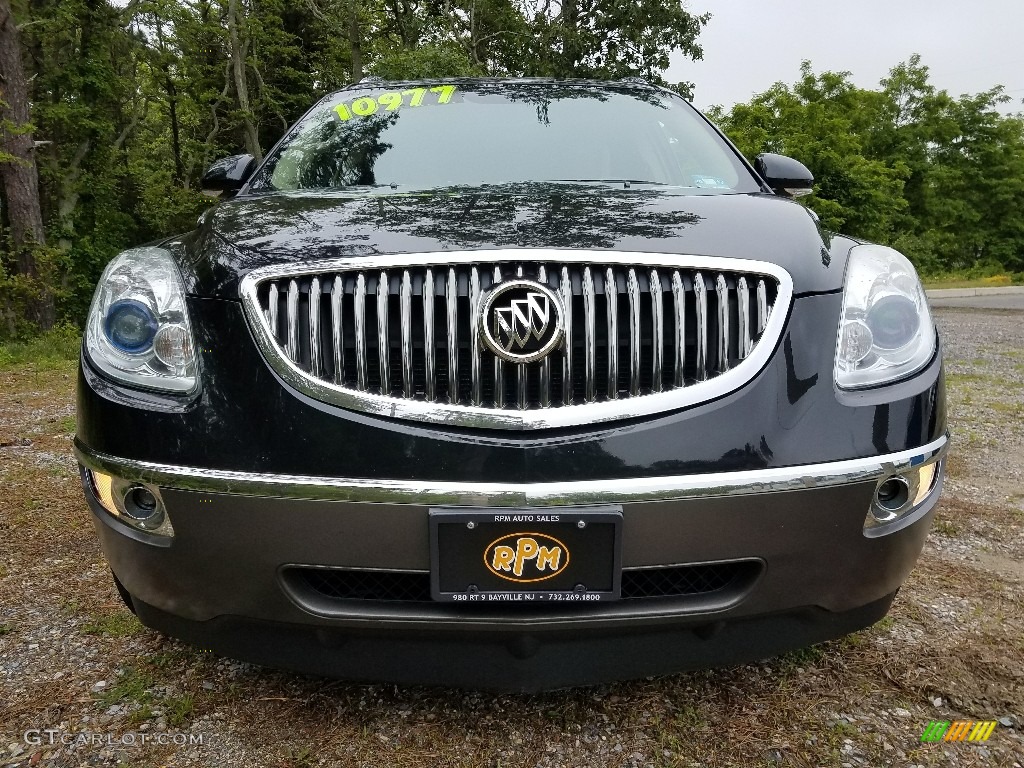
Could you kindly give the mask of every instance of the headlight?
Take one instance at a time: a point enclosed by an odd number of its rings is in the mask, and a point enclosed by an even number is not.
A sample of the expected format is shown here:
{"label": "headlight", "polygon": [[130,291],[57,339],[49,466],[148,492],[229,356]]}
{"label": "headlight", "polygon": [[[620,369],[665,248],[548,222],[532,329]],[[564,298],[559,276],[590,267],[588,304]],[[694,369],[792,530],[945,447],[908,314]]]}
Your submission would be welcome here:
{"label": "headlight", "polygon": [[185,306],[182,282],[169,252],[160,248],[148,247],[126,251],[111,261],[98,284],[87,321],[86,348],[90,361],[105,374],[124,383],[145,388],[187,393],[196,387],[196,368],[194,347]]}
{"label": "headlight", "polygon": [[874,386],[910,376],[931,362],[935,349],[935,332],[924,290],[911,263],[897,251],[883,246],[861,245],[852,249],[848,262],[835,365],[835,377],[838,387],[852,389]]}

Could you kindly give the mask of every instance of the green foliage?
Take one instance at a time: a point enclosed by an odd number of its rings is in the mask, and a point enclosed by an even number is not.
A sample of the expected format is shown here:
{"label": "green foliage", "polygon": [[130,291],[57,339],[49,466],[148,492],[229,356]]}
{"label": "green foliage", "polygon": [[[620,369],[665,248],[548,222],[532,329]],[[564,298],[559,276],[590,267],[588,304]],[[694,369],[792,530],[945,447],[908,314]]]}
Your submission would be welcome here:
{"label": "green foliage", "polygon": [[850,82],[850,72],[814,74],[808,61],[801,66],[801,79],[791,87],[781,83],[728,112],[713,109],[712,116],[748,156],[767,151],[792,155],[806,164],[816,176],[815,194],[805,200],[829,230],[889,244],[906,254],[925,275],[968,270],[980,276],[1024,268],[1024,119],[1019,115],[1004,116],[997,108],[1007,100],[1001,88],[955,99],[929,85],[928,70],[917,55],[893,68],[878,90],[859,89]]}
{"label": "green foliage", "polygon": [[[410,0],[399,3],[365,3],[352,0],[156,0],[35,0],[14,3],[30,88],[32,125],[1,128],[28,132],[36,139],[41,206],[51,248],[41,252],[39,275],[22,275],[10,248],[0,245],[0,338],[22,338],[34,329],[23,310],[42,295],[55,296],[59,320],[81,325],[103,266],[121,249],[190,229],[208,201],[197,192],[202,171],[215,159],[243,151],[250,125],[264,151],[319,98],[366,72],[389,79],[484,75],[539,75],[611,78],[640,74],[660,82],[671,50],[699,58],[698,33],[708,17],[689,14],[681,0],[643,0],[627,7],[614,0],[570,0],[559,10],[526,7],[508,0],[459,0],[447,5]],[[238,81],[230,65],[233,52],[241,61],[249,109],[243,110]],[[237,44],[234,48],[228,21],[238,9]]]}
{"label": "green foliage", "polygon": [[371,74],[390,80],[422,79],[465,76],[470,77],[484,74],[480,68],[472,64],[467,58],[464,50],[451,43],[426,45],[412,50],[400,49],[390,51],[376,60],[370,67]]}
{"label": "green foliage", "polygon": [[61,276],[67,273],[69,265],[68,255],[56,248],[45,246],[36,246],[31,249],[36,265],[36,274],[32,275],[17,272],[15,268],[15,255],[12,248],[4,249],[4,241],[0,240],[0,317],[0,339],[19,340],[29,338],[38,330],[29,319],[31,312],[30,307],[37,303],[46,292],[63,299],[70,293],[62,283]]}
{"label": "green foliage", "polygon": [[81,345],[81,333],[73,326],[64,324],[44,333],[32,335],[23,340],[0,342],[0,371],[28,365],[43,369],[66,368],[70,362],[77,360]]}
{"label": "green foliage", "polygon": [[[15,3],[31,97],[31,125],[0,128],[33,133],[48,246],[34,253],[37,270],[28,275],[5,240],[0,202],[0,338],[23,339],[34,331],[27,309],[45,296],[55,297],[58,321],[81,325],[101,270],[119,250],[189,229],[209,201],[198,193],[200,176],[212,160],[245,150],[247,135],[266,150],[314,101],[366,72],[387,79],[488,75],[619,78],[638,75],[661,84],[671,51],[700,59],[699,33],[710,17],[689,13],[681,0],[567,0],[555,6],[496,0],[456,0],[447,5],[410,0],[399,3],[365,3],[349,0],[150,0],[37,0]],[[779,151],[805,161],[817,178],[816,194],[806,200],[829,229],[891,244],[907,253],[926,275],[971,270],[1024,272],[1024,119],[999,113],[1007,98],[1000,88],[956,99],[930,85],[927,70],[916,56],[894,68],[876,91],[857,88],[846,73],[814,73],[807,62],[794,85],[777,84],[745,104],[713,113],[744,152]],[[239,61],[249,109],[243,108],[232,56]],[[236,46],[227,26],[232,7],[240,11]],[[693,85],[681,82],[671,87],[689,98]]]}

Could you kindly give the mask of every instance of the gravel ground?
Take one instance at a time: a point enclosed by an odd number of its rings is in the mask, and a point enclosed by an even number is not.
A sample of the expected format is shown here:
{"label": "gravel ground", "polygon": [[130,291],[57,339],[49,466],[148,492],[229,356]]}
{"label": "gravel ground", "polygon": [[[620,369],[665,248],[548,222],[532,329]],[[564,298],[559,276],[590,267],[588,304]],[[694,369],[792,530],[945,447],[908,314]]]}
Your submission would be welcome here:
{"label": "gravel ground", "polygon": [[[953,442],[946,490],[923,556],[886,620],[853,636],[756,664],[535,696],[495,696],[461,691],[340,683],[263,669],[201,652],[142,628],[119,602],[93,535],[72,460],[74,363],[0,369],[0,598],[0,766],[187,766],[308,768],[312,766],[834,766],[1024,766],[1024,481],[1024,312],[940,309],[935,313],[945,339]],[[985,744],[921,743],[920,734],[930,720],[1000,720]]]}

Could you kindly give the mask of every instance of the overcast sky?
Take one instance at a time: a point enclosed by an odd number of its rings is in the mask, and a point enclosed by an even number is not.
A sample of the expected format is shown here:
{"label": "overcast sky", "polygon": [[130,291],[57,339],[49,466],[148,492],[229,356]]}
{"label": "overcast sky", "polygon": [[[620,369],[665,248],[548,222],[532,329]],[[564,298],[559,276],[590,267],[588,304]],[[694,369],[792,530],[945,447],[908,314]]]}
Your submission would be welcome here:
{"label": "overcast sky", "polygon": [[769,88],[777,80],[790,84],[798,80],[800,61],[810,59],[815,71],[851,71],[857,85],[873,89],[891,67],[918,52],[930,70],[932,84],[955,95],[980,92],[1000,83],[1014,101],[1005,111],[1024,111],[1024,0],[776,0],[689,0],[690,12],[713,14],[698,40],[704,49],[704,61],[693,62],[678,54],[666,74],[668,82],[689,81],[696,83],[694,104],[702,109],[714,104],[729,107]]}

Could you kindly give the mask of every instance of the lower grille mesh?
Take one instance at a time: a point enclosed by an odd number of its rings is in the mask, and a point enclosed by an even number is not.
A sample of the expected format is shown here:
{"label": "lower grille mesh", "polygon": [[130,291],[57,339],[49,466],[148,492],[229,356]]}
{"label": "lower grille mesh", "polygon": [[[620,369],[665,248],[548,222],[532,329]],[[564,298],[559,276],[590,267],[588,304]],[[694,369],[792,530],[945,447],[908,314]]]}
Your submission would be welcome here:
{"label": "lower grille mesh", "polygon": [[[738,561],[734,562],[623,570],[621,597],[626,600],[704,595],[742,586],[753,580],[761,570],[758,561]],[[299,581],[303,587],[327,599],[387,602],[431,602],[429,574],[418,572],[369,571],[365,570],[314,568],[291,568],[288,572]]]}

